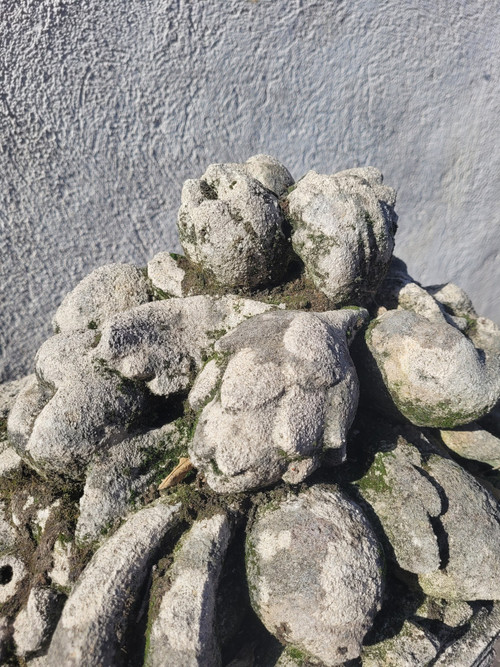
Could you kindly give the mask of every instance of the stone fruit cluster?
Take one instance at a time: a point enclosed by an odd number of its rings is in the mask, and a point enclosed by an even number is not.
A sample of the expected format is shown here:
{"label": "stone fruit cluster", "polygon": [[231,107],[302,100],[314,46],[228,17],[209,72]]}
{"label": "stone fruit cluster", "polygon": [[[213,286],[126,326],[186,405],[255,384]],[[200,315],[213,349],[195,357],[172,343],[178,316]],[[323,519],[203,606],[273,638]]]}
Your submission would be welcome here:
{"label": "stone fruit cluster", "polygon": [[0,387],[0,663],[32,667],[138,665],[178,667],[340,665],[378,667],[487,665],[500,624],[500,328],[478,315],[466,294],[452,283],[423,288],[393,254],[396,229],[395,194],[373,167],[351,169],[327,176],[311,171],[296,183],[280,161],[258,154],[243,164],[215,164],[183,187],[177,227],[184,255],[161,252],[144,268],[118,263],[95,270],[67,295],[53,318],[54,334],[39,348],[32,376]]}

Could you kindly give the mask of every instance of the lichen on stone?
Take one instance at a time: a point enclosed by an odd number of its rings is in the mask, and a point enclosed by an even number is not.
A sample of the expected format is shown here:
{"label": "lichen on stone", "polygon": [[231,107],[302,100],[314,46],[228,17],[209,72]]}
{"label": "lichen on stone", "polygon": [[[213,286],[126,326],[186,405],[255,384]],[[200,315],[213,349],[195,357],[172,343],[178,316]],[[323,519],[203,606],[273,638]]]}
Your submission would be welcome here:
{"label": "lichen on stone", "polygon": [[[216,164],[184,185],[177,226],[185,255],[160,251],[144,268],[118,263],[94,271],[65,297],[54,319],[54,335],[39,348],[32,377],[0,387],[0,663],[73,666],[131,664],[213,667],[249,664],[283,667],[318,665],[416,665],[472,651],[466,640],[475,627],[474,646],[490,642],[500,628],[492,601],[500,599],[500,518],[496,499],[500,493],[497,404],[500,397],[500,328],[477,314],[466,294],[453,284],[422,287],[392,253],[396,229],[395,194],[374,167],[355,168],[329,176],[310,172],[296,183],[284,165],[263,153],[240,164]],[[476,627],[487,628],[480,642]],[[195,466],[186,477],[177,472]]]}

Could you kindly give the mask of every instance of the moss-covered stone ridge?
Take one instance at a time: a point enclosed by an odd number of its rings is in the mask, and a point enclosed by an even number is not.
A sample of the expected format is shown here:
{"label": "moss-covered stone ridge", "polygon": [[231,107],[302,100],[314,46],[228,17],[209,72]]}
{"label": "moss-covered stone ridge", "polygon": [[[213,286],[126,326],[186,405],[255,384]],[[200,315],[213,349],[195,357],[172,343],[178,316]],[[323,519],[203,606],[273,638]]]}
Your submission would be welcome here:
{"label": "moss-covered stone ridge", "polygon": [[8,665],[197,665],[201,667],[396,664],[405,651],[419,663],[461,651],[477,617],[488,618],[487,643],[493,639],[498,621],[491,601],[500,599],[499,536],[497,446],[500,430],[495,410],[478,427],[466,428],[467,444],[456,447],[455,425],[481,418],[498,399],[500,329],[475,313],[470,301],[457,286],[421,287],[391,255],[396,227],[395,194],[371,166],[324,177],[313,172],[295,183],[285,166],[271,156],[257,155],[241,164],[210,165],[201,178],[185,183],[179,215],[179,232],[186,256],[161,251],[144,268],[119,263],[97,269],[65,298],[54,320],[54,335],[39,348],[32,376],[0,388],[0,663]]}
{"label": "moss-covered stone ridge", "polygon": [[[391,551],[391,558],[400,568],[417,576],[420,588],[429,596],[449,600],[500,599],[500,549],[500,527],[496,500],[473,477],[430,442],[414,432],[404,435],[395,431],[392,441],[386,441],[384,448],[374,453],[372,465],[356,483],[363,499],[376,516]],[[471,544],[481,544],[481,550],[470,549]]]}

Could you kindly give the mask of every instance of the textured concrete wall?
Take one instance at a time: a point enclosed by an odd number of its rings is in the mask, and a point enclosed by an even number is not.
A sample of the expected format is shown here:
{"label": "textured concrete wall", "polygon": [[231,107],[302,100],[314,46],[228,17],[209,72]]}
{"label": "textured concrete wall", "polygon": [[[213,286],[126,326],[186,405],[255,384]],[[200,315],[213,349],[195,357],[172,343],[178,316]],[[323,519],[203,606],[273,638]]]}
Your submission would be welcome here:
{"label": "textured concrete wall", "polygon": [[49,331],[49,321],[62,296],[90,270],[105,262],[131,260],[143,265],[156,251],[176,248],[175,218],[183,179],[200,174],[210,162],[243,160],[257,152],[268,152],[280,158],[298,179],[309,167],[327,172],[370,163],[382,169],[388,183],[398,188],[400,223],[396,252],[408,262],[411,273],[426,282],[453,280],[468,289],[480,311],[500,320],[499,290],[500,260],[498,187],[499,45],[498,1],[486,0],[254,0],[4,0],[0,2],[0,309],[1,378],[16,376],[29,369],[34,351]]}

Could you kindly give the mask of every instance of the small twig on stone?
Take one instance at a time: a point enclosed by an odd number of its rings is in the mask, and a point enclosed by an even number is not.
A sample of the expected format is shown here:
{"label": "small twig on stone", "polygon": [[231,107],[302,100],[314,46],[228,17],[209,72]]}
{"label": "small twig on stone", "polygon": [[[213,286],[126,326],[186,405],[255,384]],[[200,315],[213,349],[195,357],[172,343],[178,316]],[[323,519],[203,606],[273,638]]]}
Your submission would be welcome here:
{"label": "small twig on stone", "polygon": [[172,471],[160,484],[158,488],[160,491],[171,487],[176,485],[180,483],[194,467],[189,458],[181,457],[178,464]]}

